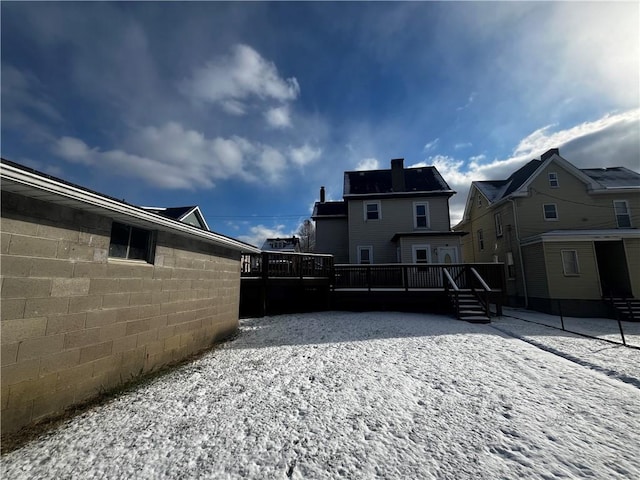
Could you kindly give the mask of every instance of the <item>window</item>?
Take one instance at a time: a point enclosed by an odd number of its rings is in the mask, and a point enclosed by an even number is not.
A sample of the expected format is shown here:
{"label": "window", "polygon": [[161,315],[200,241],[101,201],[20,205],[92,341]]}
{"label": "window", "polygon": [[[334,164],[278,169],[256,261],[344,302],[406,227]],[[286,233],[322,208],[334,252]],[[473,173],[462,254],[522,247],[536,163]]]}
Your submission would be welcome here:
{"label": "window", "polygon": [[423,264],[430,263],[430,245],[412,245],[413,255],[413,259],[414,263]]}
{"label": "window", "polygon": [[365,209],[364,214],[365,221],[370,220],[377,220],[381,218],[381,213],[380,202],[370,202],[363,205]]}
{"label": "window", "polygon": [[373,255],[372,254],[372,246],[358,246],[358,263],[363,264],[371,264]]}
{"label": "window", "polygon": [[544,204],[543,207],[544,219],[548,221],[554,221],[558,220],[557,208],[556,204]]}
{"label": "window", "polygon": [[563,267],[563,272],[565,276],[579,275],[578,255],[576,250],[561,250],[561,254]]}
{"label": "window", "polygon": [[414,203],[414,228],[429,228],[429,212],[428,203]]}
{"label": "window", "polygon": [[625,200],[615,200],[614,203],[614,207],[616,218],[618,228],[631,228],[631,219],[627,201]]}
{"label": "window", "polygon": [[557,188],[559,187],[559,183],[557,173],[553,172],[549,172],[548,175],[549,182],[549,186],[552,188]]}
{"label": "window", "polygon": [[482,198],[481,194],[478,194],[477,197],[477,206],[480,207],[482,206]]}
{"label": "window", "polygon": [[112,226],[109,253],[110,257],[139,260],[151,261],[152,245],[152,236],[150,231],[127,225],[116,222],[113,222]]}
{"label": "window", "polygon": [[496,237],[501,237],[503,234],[503,229],[502,224],[501,215],[502,214],[498,213],[494,215],[495,223],[495,227]]}
{"label": "window", "polygon": [[478,244],[479,250],[482,251],[484,250],[484,241],[483,230],[481,229],[480,228],[477,232]]}

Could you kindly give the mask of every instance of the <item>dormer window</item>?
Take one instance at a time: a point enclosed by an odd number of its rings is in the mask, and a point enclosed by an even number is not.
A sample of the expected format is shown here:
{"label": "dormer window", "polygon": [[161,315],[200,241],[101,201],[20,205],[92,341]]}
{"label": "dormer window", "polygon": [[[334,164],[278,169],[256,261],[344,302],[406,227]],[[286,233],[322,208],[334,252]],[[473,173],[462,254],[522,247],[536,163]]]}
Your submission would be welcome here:
{"label": "dormer window", "polygon": [[550,188],[558,188],[559,186],[559,182],[557,173],[553,172],[549,172],[548,175],[549,184]]}

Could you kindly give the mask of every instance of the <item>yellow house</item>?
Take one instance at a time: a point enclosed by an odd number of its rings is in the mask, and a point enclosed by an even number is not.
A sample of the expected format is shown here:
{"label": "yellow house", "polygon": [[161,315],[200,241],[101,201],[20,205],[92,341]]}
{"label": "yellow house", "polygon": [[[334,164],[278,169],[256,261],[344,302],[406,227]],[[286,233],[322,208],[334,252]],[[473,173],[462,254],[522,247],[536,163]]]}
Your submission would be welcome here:
{"label": "yellow house", "polygon": [[532,160],[504,180],[474,181],[469,191],[463,219],[453,230],[470,232],[462,240],[463,262],[491,262],[504,262],[509,304],[548,312],[579,316],[607,315],[612,311],[606,300],[611,302],[616,298],[637,299],[640,295],[640,174],[623,167],[579,169],[559,155],[559,149],[550,149],[538,160]]}

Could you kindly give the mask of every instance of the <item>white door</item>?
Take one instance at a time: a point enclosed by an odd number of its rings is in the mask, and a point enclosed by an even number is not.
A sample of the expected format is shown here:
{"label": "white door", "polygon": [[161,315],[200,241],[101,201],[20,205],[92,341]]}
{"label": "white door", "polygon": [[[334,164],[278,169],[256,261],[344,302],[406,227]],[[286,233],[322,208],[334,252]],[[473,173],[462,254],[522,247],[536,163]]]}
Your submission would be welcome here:
{"label": "white door", "polygon": [[457,263],[457,247],[453,246],[451,247],[439,247],[437,251],[438,255],[438,263],[449,264],[453,263]]}

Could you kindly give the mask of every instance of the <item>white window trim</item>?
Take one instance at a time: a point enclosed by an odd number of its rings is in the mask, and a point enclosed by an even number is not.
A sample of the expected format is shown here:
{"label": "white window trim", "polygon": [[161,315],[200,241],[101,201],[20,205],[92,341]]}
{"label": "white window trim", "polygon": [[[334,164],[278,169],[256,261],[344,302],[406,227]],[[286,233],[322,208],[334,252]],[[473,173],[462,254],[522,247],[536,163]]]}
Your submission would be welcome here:
{"label": "white window trim", "polygon": [[[559,188],[559,181],[558,174],[555,172],[548,172],[548,179],[550,188]],[[552,175],[556,176],[554,180],[552,180]],[[551,181],[555,181],[556,185],[553,185]]]}
{"label": "white window trim", "polygon": [[[561,259],[563,271],[564,276],[580,276],[580,269],[577,250],[573,249],[562,249],[561,252]],[[572,272],[568,273],[567,270],[565,260],[565,253],[572,253],[575,259],[576,272]]]}
{"label": "white window trim", "polygon": [[367,264],[373,264],[373,246],[369,245],[364,245],[360,246],[357,246],[358,264],[363,264],[361,260],[362,260],[361,251],[365,250],[369,251],[369,263]]}
{"label": "white window trim", "polygon": [[485,242],[483,229],[478,229],[477,231],[478,243],[478,247],[479,251],[484,251],[485,247]]}
{"label": "white window trim", "polygon": [[413,263],[418,263],[417,260],[417,250],[426,250],[427,254],[427,264],[431,264],[432,262],[431,253],[431,249],[429,244],[420,244],[418,245],[412,245],[412,257]]}
{"label": "white window trim", "polygon": [[[379,200],[377,201],[364,201],[363,204],[363,208],[364,220],[365,222],[370,221],[374,221],[381,220],[382,218],[381,202]],[[367,206],[372,204],[376,204],[377,205],[378,217],[377,219],[368,219],[367,212]]]}
{"label": "white window trim", "polygon": [[501,214],[500,212],[495,214],[494,213],[494,217],[495,229],[496,237],[502,237],[503,235],[503,227]]}
{"label": "white window trim", "polygon": [[[426,229],[430,229],[430,215],[429,202],[413,202],[413,211],[414,229],[419,229],[423,230]],[[419,227],[417,224],[417,208],[420,204],[425,206],[426,220],[426,227]]]}
{"label": "white window trim", "polygon": [[[621,199],[623,200],[613,200],[614,213],[616,221],[616,224],[617,228],[632,228],[631,218],[631,214],[628,201],[625,199]],[[616,203],[623,203],[625,204],[626,212],[626,216],[628,217],[629,221],[629,226],[627,227],[622,227],[619,225],[618,216],[619,215],[616,210]]]}
{"label": "white window trim", "polygon": [[[558,221],[559,219],[557,204],[553,203],[542,204],[543,216],[544,220],[547,221]],[[556,216],[555,218],[547,218],[546,213],[545,206],[551,206],[549,205],[553,205]]]}

